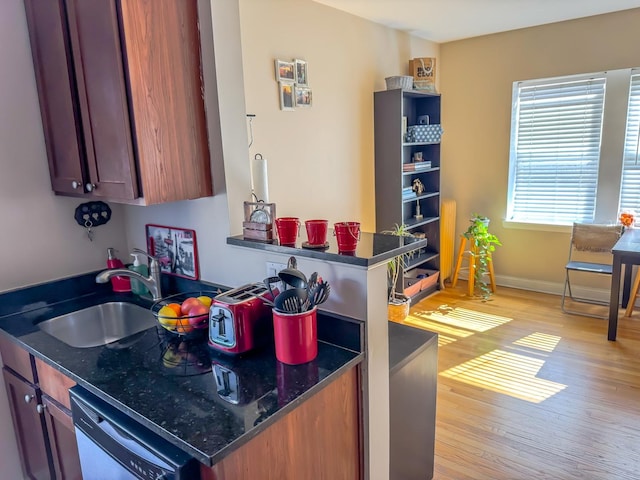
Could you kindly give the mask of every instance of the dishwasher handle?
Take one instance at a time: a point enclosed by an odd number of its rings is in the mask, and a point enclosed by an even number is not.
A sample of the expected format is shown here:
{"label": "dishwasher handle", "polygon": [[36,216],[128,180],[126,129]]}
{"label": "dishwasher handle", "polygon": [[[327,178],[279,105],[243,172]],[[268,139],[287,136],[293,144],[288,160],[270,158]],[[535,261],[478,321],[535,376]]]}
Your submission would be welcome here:
{"label": "dishwasher handle", "polygon": [[[107,420],[81,401],[76,399],[76,404],[81,410],[84,415],[76,420],[76,424],[90,437],[99,444],[99,442],[95,435],[90,432],[97,428],[123,448],[146,461],[163,469],[172,469],[173,467],[159,458],[121,429]],[[77,424],[84,424],[85,428]]]}

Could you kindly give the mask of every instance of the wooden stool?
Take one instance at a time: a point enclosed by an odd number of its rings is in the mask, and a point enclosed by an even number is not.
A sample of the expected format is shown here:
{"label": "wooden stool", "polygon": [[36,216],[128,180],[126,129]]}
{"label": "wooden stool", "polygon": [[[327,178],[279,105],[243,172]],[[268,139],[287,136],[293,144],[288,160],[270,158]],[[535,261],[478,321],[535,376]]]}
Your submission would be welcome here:
{"label": "wooden stool", "polygon": [[[477,253],[477,247],[475,246],[475,242],[472,242],[472,246],[470,250],[466,251],[465,250],[468,239],[462,234],[460,242],[459,250],[455,266],[452,282],[452,287],[456,286],[463,259],[465,253],[469,253],[469,267],[468,290],[468,295],[473,297],[475,286],[475,273],[478,266],[479,259]],[[495,293],[496,289],[495,276],[493,266],[492,258],[491,254],[488,254],[487,263],[488,271],[490,279],[490,286],[491,292]]]}
{"label": "wooden stool", "polygon": [[638,270],[630,294],[628,301],[627,307],[625,312],[624,317],[631,317],[632,313],[638,292],[640,288],[640,270]]}

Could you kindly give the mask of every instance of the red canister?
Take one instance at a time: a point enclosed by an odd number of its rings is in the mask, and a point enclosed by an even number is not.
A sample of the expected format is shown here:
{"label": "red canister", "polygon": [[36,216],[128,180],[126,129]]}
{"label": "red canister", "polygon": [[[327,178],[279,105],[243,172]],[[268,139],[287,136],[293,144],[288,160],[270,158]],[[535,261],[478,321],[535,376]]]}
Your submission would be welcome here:
{"label": "red canister", "polygon": [[317,354],[317,309],[315,306],[313,309],[302,313],[288,314],[279,312],[274,309],[273,313],[275,348],[276,358],[281,362],[291,365],[296,365],[306,363],[316,358]]}

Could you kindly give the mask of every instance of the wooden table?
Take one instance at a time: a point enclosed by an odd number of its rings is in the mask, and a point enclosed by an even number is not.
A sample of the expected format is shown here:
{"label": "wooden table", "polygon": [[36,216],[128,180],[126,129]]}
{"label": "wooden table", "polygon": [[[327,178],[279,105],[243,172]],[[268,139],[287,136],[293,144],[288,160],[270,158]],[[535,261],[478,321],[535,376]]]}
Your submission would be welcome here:
{"label": "wooden table", "polygon": [[620,303],[620,283],[622,271],[622,265],[625,265],[623,294],[622,299],[622,307],[626,307],[629,300],[629,294],[630,290],[633,265],[640,265],[640,229],[630,229],[626,229],[624,233],[612,249],[613,257],[613,266],[611,284],[609,317],[608,332],[608,340],[616,341],[618,317]]}

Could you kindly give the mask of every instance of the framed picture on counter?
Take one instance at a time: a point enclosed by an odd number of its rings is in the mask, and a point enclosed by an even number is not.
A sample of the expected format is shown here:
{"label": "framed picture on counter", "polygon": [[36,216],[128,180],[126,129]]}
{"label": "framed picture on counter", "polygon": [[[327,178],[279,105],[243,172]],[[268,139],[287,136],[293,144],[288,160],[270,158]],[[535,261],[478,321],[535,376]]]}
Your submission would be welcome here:
{"label": "framed picture on counter", "polygon": [[147,250],[149,254],[155,256],[158,260],[160,267],[162,273],[183,277],[194,280],[199,279],[199,273],[196,234],[194,230],[159,225],[147,224],[146,227]]}

